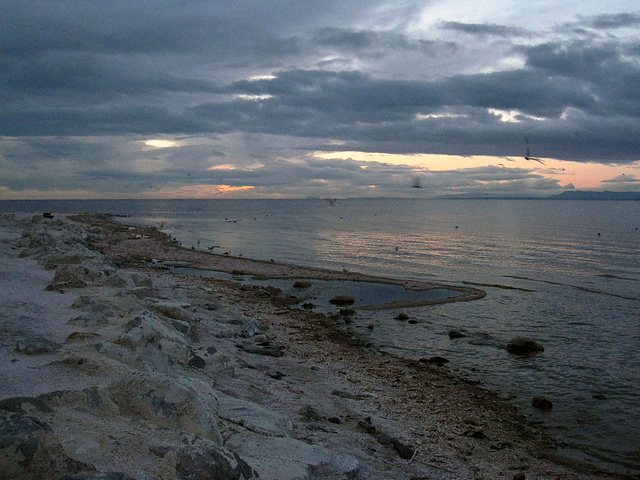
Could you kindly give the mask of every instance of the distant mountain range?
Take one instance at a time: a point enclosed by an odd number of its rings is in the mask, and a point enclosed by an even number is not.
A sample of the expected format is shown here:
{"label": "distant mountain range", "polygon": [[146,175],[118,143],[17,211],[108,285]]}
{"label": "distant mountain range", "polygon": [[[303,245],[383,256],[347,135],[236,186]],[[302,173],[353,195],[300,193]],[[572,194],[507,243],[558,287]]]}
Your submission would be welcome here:
{"label": "distant mountain range", "polygon": [[550,197],[551,199],[566,200],[636,200],[640,200],[640,192],[624,192],[602,191],[566,191],[560,194]]}
{"label": "distant mountain range", "polygon": [[540,199],[563,200],[607,200],[640,201],[640,192],[624,192],[602,191],[581,191],[566,191],[560,194],[547,197],[526,197],[511,195],[497,195],[470,193],[466,194],[451,194],[437,197],[441,199]]}

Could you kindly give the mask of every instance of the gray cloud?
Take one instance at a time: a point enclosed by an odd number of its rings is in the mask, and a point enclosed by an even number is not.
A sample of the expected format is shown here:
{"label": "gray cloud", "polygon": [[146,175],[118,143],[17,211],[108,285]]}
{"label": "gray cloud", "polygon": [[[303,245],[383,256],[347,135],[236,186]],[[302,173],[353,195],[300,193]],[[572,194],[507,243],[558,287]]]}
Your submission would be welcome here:
{"label": "gray cloud", "polygon": [[639,26],[640,24],[640,15],[635,13],[619,13],[615,14],[602,14],[591,16],[584,16],[578,15],[579,20],[578,24],[584,26],[596,29],[614,29]]}
{"label": "gray cloud", "polygon": [[624,174],[617,177],[611,179],[603,180],[602,184],[603,183],[616,184],[635,184],[640,183],[640,179],[633,175],[628,175]]}
{"label": "gray cloud", "polygon": [[492,36],[509,38],[520,37],[529,37],[533,34],[524,28],[493,24],[486,24],[464,23],[452,21],[446,21],[440,23],[440,28],[482,37]]}

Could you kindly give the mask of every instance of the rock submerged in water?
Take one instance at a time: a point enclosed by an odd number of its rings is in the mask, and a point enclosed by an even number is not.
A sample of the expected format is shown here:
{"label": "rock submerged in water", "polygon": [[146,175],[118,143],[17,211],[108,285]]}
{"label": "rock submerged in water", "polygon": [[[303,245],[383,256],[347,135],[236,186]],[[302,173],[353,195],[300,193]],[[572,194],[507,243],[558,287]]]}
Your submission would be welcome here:
{"label": "rock submerged in water", "polygon": [[509,341],[506,348],[509,353],[523,355],[531,353],[540,352],[544,351],[544,347],[539,343],[533,340],[526,337],[515,337]]}
{"label": "rock submerged in water", "polygon": [[533,407],[542,410],[552,410],[553,408],[553,404],[551,401],[544,397],[538,396],[540,397],[535,397],[533,398],[531,403]]}
{"label": "rock submerged in water", "polygon": [[419,359],[419,362],[424,363],[440,366],[444,365],[450,361],[444,357],[440,356],[430,356],[432,357],[423,358]]}
{"label": "rock submerged in water", "polygon": [[450,330],[448,334],[450,339],[457,339],[466,337],[466,336],[463,332],[456,330]]}
{"label": "rock submerged in water", "polygon": [[330,303],[334,305],[350,305],[354,304],[355,300],[352,296],[344,294],[339,294],[332,298],[329,302]]}

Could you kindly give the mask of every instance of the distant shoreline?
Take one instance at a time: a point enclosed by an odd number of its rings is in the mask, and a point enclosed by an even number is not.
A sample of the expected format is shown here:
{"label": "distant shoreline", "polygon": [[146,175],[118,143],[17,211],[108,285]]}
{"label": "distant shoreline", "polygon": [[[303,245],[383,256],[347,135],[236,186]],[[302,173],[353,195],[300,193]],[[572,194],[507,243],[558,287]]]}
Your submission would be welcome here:
{"label": "distant shoreline", "polygon": [[[55,203],[63,206],[69,204],[68,208],[63,207],[55,210],[71,214],[80,210],[72,205],[84,202],[90,203],[109,202],[141,202],[150,203],[160,201],[189,201],[193,202],[224,201],[321,201],[319,197],[284,198],[280,199],[262,198],[230,198],[213,197],[209,198],[102,198],[80,199],[0,199],[0,211],[11,212],[37,212],[43,210],[42,202]],[[586,191],[566,191],[560,194],[544,197],[480,194],[475,193],[459,194],[449,194],[433,197],[349,197],[337,200],[343,201],[348,200],[414,200],[418,201],[441,200],[556,200],[566,201],[571,200],[611,201],[640,201],[640,192]],[[15,209],[19,204],[28,205],[33,205],[33,210],[27,210]],[[91,209],[86,211],[97,212]]]}

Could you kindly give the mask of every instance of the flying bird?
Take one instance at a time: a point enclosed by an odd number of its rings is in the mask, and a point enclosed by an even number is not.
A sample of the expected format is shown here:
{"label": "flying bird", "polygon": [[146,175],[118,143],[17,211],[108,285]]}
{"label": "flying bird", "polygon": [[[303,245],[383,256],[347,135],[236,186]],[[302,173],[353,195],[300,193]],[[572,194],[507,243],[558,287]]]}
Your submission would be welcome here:
{"label": "flying bird", "polygon": [[543,165],[545,164],[544,161],[538,158],[530,156],[529,139],[525,137],[526,149],[526,153],[524,157],[526,161],[535,161],[540,163]]}

